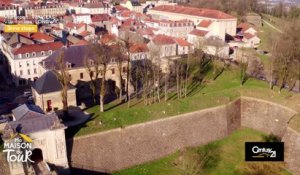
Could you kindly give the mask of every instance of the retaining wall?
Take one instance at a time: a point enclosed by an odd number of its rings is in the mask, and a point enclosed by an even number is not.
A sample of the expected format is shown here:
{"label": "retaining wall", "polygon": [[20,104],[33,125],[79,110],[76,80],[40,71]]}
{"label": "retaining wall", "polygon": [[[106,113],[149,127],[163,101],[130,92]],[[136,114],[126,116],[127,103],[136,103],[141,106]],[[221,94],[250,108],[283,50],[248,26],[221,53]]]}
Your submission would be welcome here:
{"label": "retaining wall", "polygon": [[[272,133],[282,137],[286,142],[286,148],[287,161],[288,166],[292,172],[299,175],[300,159],[299,154],[295,154],[300,148],[300,134],[287,129],[288,122],[292,116],[296,114],[296,112],[288,108],[262,100],[246,97],[243,97],[230,103],[229,104],[171,117],[125,127],[76,138],[67,141],[68,149],[68,158],[72,167],[94,171],[107,172],[111,172],[116,171],[163,157],[183,148],[197,146],[208,143],[212,141],[224,138],[242,126],[244,126],[268,133]],[[292,147],[298,145],[297,148]]]}

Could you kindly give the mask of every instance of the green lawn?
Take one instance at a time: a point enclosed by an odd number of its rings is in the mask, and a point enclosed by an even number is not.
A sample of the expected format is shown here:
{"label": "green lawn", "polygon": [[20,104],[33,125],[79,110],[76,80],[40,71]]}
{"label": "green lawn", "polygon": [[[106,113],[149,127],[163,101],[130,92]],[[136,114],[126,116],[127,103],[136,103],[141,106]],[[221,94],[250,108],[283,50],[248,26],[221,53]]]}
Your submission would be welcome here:
{"label": "green lawn", "polygon": [[119,105],[118,101],[105,105],[105,109],[108,109],[103,113],[98,113],[100,107],[96,106],[86,110],[93,115],[93,118],[84,125],[76,128],[71,128],[67,130],[67,135],[68,137],[85,135],[114,128],[123,127],[134,124],[166,117],[207,108],[225,104],[237,98],[242,94],[243,95],[252,96],[278,102],[285,102],[286,98],[293,96],[293,93],[284,91],[280,94],[274,91],[268,89],[268,84],[262,81],[250,79],[241,88],[239,81],[239,71],[235,70],[227,70],[214,81],[209,79],[204,85],[196,86],[186,99],[173,99],[166,102],[162,99],[163,102],[145,106],[142,100],[132,100],[131,106],[129,109],[126,104]]}
{"label": "green lawn", "polygon": [[[186,162],[190,165],[192,165],[194,159],[192,157],[201,153],[201,155],[206,154],[204,165],[200,174],[203,175],[241,175],[240,167],[247,164],[244,160],[244,143],[247,141],[264,141],[265,135],[260,132],[251,129],[245,128],[237,131],[228,137],[222,140],[216,141],[200,147],[196,148],[189,148],[185,151],[179,151],[171,155],[164,158],[131,168],[116,173],[113,175],[179,175],[183,172],[184,168],[182,168],[184,164],[183,162]],[[279,163],[271,163],[270,166],[278,166],[282,164]],[[279,174],[290,174],[284,170]]]}

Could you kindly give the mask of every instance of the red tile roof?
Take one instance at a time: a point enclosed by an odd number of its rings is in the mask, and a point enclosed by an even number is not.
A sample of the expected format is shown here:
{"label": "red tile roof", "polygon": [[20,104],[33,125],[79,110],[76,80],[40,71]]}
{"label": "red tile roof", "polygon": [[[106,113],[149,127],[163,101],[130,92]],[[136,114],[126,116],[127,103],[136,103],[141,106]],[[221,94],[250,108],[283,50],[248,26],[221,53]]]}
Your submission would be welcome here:
{"label": "red tile roof", "polygon": [[141,44],[135,43],[137,44],[133,44],[129,49],[130,52],[132,53],[147,52],[149,51],[147,44],[143,43]]}
{"label": "red tile roof", "polygon": [[159,45],[166,45],[175,44],[175,42],[174,38],[169,36],[163,35],[158,35],[154,37],[152,41],[156,44]]}
{"label": "red tile roof", "polygon": [[88,45],[89,43],[89,42],[85,40],[81,40],[77,43],[73,45]]}
{"label": "red tile roof", "polygon": [[198,27],[206,28],[210,26],[212,23],[212,21],[210,20],[203,20],[199,23]]}
{"label": "red tile roof", "polygon": [[102,44],[107,44],[113,41],[116,41],[117,37],[113,34],[105,34],[101,37],[100,42]]}
{"label": "red tile roof", "polygon": [[51,50],[54,51],[59,49],[63,47],[63,43],[61,42],[53,42],[51,43],[36,44],[30,45],[24,45],[17,49],[12,53],[16,54],[14,55],[21,54],[36,52],[47,51]]}
{"label": "red tile roof", "polygon": [[116,10],[119,11],[129,11],[129,9],[120,5],[116,5],[118,6],[115,6]]}
{"label": "red tile roof", "polygon": [[252,38],[256,36],[249,33],[244,33],[244,38],[248,39],[247,40]]}
{"label": "red tile roof", "polygon": [[252,29],[256,30],[251,24],[247,23],[240,23],[237,28],[240,29],[241,29],[242,32],[244,32],[248,30],[250,28],[254,28]]}
{"label": "red tile roof", "polygon": [[208,31],[201,30],[195,29],[194,30],[189,33],[189,34],[203,37],[207,35],[208,33]]}
{"label": "red tile roof", "polygon": [[92,22],[96,22],[109,21],[110,20],[110,16],[107,14],[99,14],[95,15],[91,15],[93,16],[91,18]]}
{"label": "red tile roof", "polygon": [[197,8],[191,7],[182,6],[174,5],[161,5],[153,8],[151,10],[161,11],[173,13],[177,13],[194,16],[204,17],[218,19],[234,19],[236,18],[232,16],[221,11],[212,9]]}
{"label": "red tile roof", "polygon": [[178,45],[183,46],[192,46],[192,44],[185,40],[180,38],[176,38],[175,40]]}
{"label": "red tile roof", "polygon": [[79,34],[80,35],[82,36],[85,37],[91,34],[91,33],[87,31],[84,31]]}
{"label": "red tile roof", "polygon": [[37,40],[53,41],[54,41],[54,38],[50,36],[40,32],[35,32],[37,33],[33,33],[31,36],[32,39]]}

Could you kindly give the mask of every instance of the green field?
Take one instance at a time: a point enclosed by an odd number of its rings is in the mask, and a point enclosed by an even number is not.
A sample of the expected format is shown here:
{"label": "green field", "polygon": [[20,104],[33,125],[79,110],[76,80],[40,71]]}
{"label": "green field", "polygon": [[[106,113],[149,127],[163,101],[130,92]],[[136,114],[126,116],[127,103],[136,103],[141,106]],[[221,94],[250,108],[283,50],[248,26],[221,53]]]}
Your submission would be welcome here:
{"label": "green field", "polygon": [[[188,174],[188,171],[192,175],[191,170],[193,168],[184,166],[187,164],[191,166],[197,162],[197,155],[200,159],[202,158],[201,162],[203,166],[200,168],[195,166],[194,165],[194,169],[200,169],[196,174],[207,175],[240,175],[244,174],[242,170],[242,166],[247,166],[247,164],[244,160],[244,143],[247,141],[264,141],[266,138],[266,136],[260,132],[251,129],[246,128],[238,130],[231,135],[222,140],[216,141],[200,147],[196,148],[189,148],[184,151],[178,151],[171,155],[164,158],[131,168],[116,173],[113,175],[175,175]],[[286,170],[282,169],[285,167],[280,163],[270,163],[268,164],[264,164],[264,168],[268,167],[272,167],[275,171],[279,171],[281,175],[289,174]],[[200,155],[206,155],[204,156],[198,156]]]}
{"label": "green field", "polygon": [[[123,127],[134,124],[157,119],[172,116],[197,110],[225,104],[237,98],[241,95],[251,96],[286,104],[288,99],[293,98],[298,99],[294,93],[283,90],[280,94],[276,90],[270,90],[267,83],[262,81],[250,78],[243,86],[240,85],[239,76],[239,70],[227,70],[214,81],[210,79],[203,85],[195,85],[193,89],[187,98],[179,99],[171,99],[166,102],[162,99],[161,103],[152,104],[152,105],[145,106],[142,100],[132,100],[130,109],[126,104],[119,104],[118,101],[105,105],[106,112],[102,113],[98,113],[100,107],[96,106],[86,110],[93,115],[92,119],[82,126],[78,126],[77,128],[71,128],[67,130],[67,135],[68,137],[85,135],[114,128]],[[291,106],[297,108],[297,105],[294,100]]]}

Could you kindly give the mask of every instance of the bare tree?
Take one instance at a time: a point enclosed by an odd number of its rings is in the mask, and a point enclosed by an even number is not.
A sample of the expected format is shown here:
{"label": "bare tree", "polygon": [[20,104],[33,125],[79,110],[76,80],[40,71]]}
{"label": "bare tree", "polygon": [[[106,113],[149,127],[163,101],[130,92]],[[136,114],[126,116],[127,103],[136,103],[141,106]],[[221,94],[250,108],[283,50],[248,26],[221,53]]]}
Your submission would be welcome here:
{"label": "bare tree", "polygon": [[104,112],[104,100],[106,92],[106,76],[108,64],[111,60],[110,55],[111,57],[111,50],[108,46],[104,45],[100,45],[96,44],[97,45],[93,46],[93,52],[95,55],[95,62],[97,62],[98,66],[97,68],[99,72],[102,77],[100,83],[100,95],[99,99],[100,103],[100,112]]}
{"label": "bare tree", "polygon": [[[86,57],[84,61],[84,63],[85,67],[90,79],[90,83],[89,84],[92,91],[92,92],[94,103],[96,103],[97,99],[96,100],[97,96],[96,94],[97,92],[97,80],[99,76],[101,69],[101,62],[99,59],[100,57],[96,55],[97,56],[93,55],[90,58]],[[98,49],[98,45],[92,44],[89,49],[90,49],[91,53]],[[102,53],[97,53],[100,54]]]}
{"label": "bare tree", "polygon": [[64,118],[68,118],[69,115],[68,110],[68,91],[71,79],[71,78],[68,72],[68,69],[67,64],[69,64],[65,62],[64,54],[62,50],[61,53],[60,52],[59,57],[57,57],[56,62],[58,70],[57,74],[56,74],[59,81],[62,87],[61,95],[62,99],[63,109],[63,116]]}

